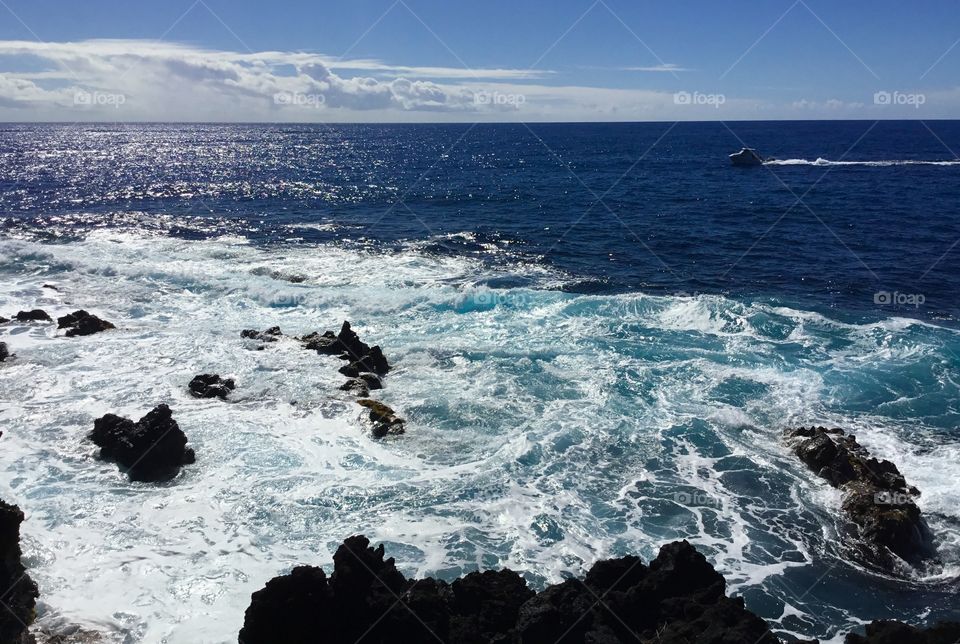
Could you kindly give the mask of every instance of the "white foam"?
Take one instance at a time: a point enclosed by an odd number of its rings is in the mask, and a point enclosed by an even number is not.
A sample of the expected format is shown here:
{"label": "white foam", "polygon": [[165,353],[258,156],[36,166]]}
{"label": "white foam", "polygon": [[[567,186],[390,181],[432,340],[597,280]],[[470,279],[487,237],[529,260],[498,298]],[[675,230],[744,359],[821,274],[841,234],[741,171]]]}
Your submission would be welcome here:
{"label": "white foam", "polygon": [[[341,539],[360,532],[385,541],[405,573],[454,575],[476,568],[514,567],[538,584],[579,573],[599,558],[631,553],[650,558],[668,538],[687,536],[707,551],[738,593],[766,583],[814,557],[810,544],[791,535],[775,535],[799,556],[789,562],[772,561],[750,545],[759,529],[780,531],[803,503],[827,504],[831,500],[795,494],[801,471],[787,458],[778,437],[784,426],[820,420],[850,424],[834,407],[824,375],[856,365],[930,356],[949,331],[903,319],[862,326],[842,324],[813,313],[716,297],[584,296],[548,290],[481,287],[492,277],[525,278],[529,283],[555,285],[564,278],[544,268],[504,265],[500,270],[463,257],[415,252],[369,253],[326,247],[258,248],[237,237],[194,242],[102,230],[70,245],[0,240],[0,313],[39,307],[57,316],[80,307],[118,324],[117,331],[67,340],[49,326],[16,324],[0,327],[17,358],[0,366],[0,417],[4,426],[0,495],[26,510],[25,553],[44,595],[45,619],[65,619],[94,627],[111,626],[134,642],[234,641],[252,590],[298,563],[326,564]],[[396,367],[379,396],[409,420],[407,436],[377,443],[368,436],[358,407],[339,389],[338,363],[285,340],[255,352],[238,331],[280,325],[288,335],[335,327],[349,318],[366,340],[380,344]],[[169,486],[131,484],[110,464],[98,462],[85,436],[95,418],[107,411],[137,417],[166,400],[197,451],[199,461]],[[869,446],[897,461],[924,493],[924,511],[955,512],[957,498],[948,483],[958,455],[948,450],[931,457],[910,441],[907,422],[873,417]],[[185,394],[186,381],[201,371],[229,375],[239,382],[233,403],[193,400]],[[743,496],[734,473],[721,473],[730,458],[744,458],[770,481],[773,508]],[[678,509],[671,496],[680,483],[701,491],[718,506]],[[854,348],[830,351],[821,338],[832,333]],[[906,442],[900,450],[881,441],[894,435]],[[787,358],[798,347],[807,348],[810,358]],[[942,524],[939,535],[955,539],[956,530]]]}

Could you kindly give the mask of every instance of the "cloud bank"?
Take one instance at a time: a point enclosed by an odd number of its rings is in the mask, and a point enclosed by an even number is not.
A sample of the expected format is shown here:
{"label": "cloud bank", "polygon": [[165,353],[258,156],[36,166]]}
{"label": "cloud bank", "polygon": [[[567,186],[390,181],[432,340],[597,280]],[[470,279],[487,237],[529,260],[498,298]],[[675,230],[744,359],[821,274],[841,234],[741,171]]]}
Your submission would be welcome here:
{"label": "cloud bank", "polygon": [[[904,105],[875,106],[866,100],[846,102],[831,98],[793,101],[779,105],[765,101],[696,92],[694,87],[668,90],[630,88],[588,87],[561,84],[562,75],[550,70],[498,68],[461,68],[395,65],[372,59],[342,60],[316,53],[275,51],[245,52],[214,50],[153,40],[89,40],[57,43],[0,40],[0,121],[135,121],[296,122],[630,120],[691,120],[836,117],[840,114],[870,118],[929,118]],[[671,63],[654,67],[624,68],[629,83],[638,77],[628,72],[660,72],[649,77],[680,79],[675,73],[694,71]],[[957,91],[941,94],[957,105]],[[924,101],[927,109],[937,101]]]}

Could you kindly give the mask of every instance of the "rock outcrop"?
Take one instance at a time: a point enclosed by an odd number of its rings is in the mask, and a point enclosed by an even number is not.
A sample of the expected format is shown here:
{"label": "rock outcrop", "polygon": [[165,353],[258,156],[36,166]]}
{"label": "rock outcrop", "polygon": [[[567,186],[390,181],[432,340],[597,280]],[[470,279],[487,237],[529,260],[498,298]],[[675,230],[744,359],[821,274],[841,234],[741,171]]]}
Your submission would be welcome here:
{"label": "rock outcrop", "polygon": [[152,482],[170,480],[178,474],[182,465],[190,464],[195,461],[194,451],[186,447],[187,439],[172,416],[172,412],[167,405],[161,404],[135,423],[130,419],[108,414],[96,420],[93,432],[88,437],[101,448],[101,458],[117,462],[127,473],[131,480]]}
{"label": "rock outcrop", "polygon": [[340,372],[352,378],[358,377],[362,373],[371,373],[381,376],[386,374],[391,369],[380,347],[376,345],[372,347],[362,341],[352,328],[349,322],[345,321],[342,325],[340,332],[335,334],[331,331],[327,331],[322,334],[314,333],[301,338],[305,349],[314,350],[323,355],[336,355],[350,363],[341,368]]}
{"label": "rock outcrop", "polygon": [[388,435],[397,435],[405,433],[405,422],[402,418],[398,417],[392,408],[378,401],[370,399],[361,399],[356,402],[363,407],[369,410],[369,419],[373,425],[372,432],[375,438],[382,438]]}
{"label": "rock outcrop", "polygon": [[20,536],[20,526],[25,517],[19,507],[0,501],[0,587],[2,606],[0,606],[0,642],[12,644],[27,644],[33,641],[27,627],[34,621],[36,600],[39,595],[37,585],[27,574],[21,561]]}
{"label": "rock outcrop", "polygon": [[235,383],[233,379],[224,379],[215,374],[202,374],[194,377],[189,383],[188,388],[193,396],[199,398],[219,398],[226,401],[228,394],[235,389]]}
{"label": "rock outcrop", "polygon": [[83,310],[78,310],[74,312],[58,318],[58,328],[67,330],[65,335],[68,337],[85,336],[116,328],[115,325]]}
{"label": "rock outcrop", "polygon": [[795,454],[814,472],[844,492],[843,509],[858,529],[865,562],[887,570],[897,570],[897,558],[915,566],[934,559],[936,551],[931,532],[914,500],[920,493],[916,488],[909,486],[895,464],[871,457],[852,435],[846,436],[842,429],[829,429],[822,427],[793,429],[788,435]]}
{"label": "rock outcrop", "polygon": [[5,361],[10,355],[8,347],[5,342],[0,342],[0,362]]}
{"label": "rock outcrop", "polygon": [[48,322],[52,322],[51,317],[44,311],[40,309],[36,309],[28,311],[20,311],[15,315],[15,319],[20,322],[30,322],[35,321]]}
{"label": "rock outcrop", "polygon": [[279,326],[274,326],[262,332],[254,330],[248,329],[241,331],[241,338],[257,340],[264,342],[275,342],[283,335]]}
{"label": "rock outcrop", "polygon": [[866,625],[866,635],[861,635],[852,633],[847,635],[845,639],[845,644],[955,644],[960,641],[960,622],[942,622],[925,629],[913,627],[897,621],[887,620],[879,620]]}
{"label": "rock outcrop", "polygon": [[687,541],[664,545],[657,558],[646,567],[635,556],[596,563],[582,582],[572,579],[535,594],[520,576],[510,570],[471,573],[449,584],[436,579],[408,580],[396,569],[393,559],[384,559],[383,545],[373,550],[364,536],[347,538],[334,555],[334,570],[329,579],[321,568],[304,566],[269,581],[263,589],[254,593],[239,638],[240,644],[329,642],[414,643],[434,641],[469,644],[533,644],[572,643],[612,644],[635,642],[737,644],[770,644],[778,641],[762,620],[745,609],[742,600],[726,597],[724,580]]}

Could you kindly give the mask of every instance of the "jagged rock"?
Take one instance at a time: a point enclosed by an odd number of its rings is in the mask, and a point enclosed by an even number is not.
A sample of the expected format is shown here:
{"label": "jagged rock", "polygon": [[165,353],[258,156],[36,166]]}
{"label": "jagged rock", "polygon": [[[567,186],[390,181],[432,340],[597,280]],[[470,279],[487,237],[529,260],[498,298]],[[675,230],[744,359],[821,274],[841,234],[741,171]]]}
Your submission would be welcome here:
{"label": "jagged rock", "polygon": [[319,567],[297,567],[288,575],[274,578],[253,595],[239,638],[240,644],[327,642],[412,643],[435,641],[470,644],[588,644],[614,644],[637,642],[736,644],[767,644],[778,642],[761,619],[746,610],[741,599],[726,598],[724,580],[687,541],[665,545],[648,569],[635,556],[597,563],[582,582],[571,579],[535,594],[514,571],[474,572],[449,584],[435,579],[407,580],[396,570],[393,559],[384,559],[383,546],[372,550],[366,537],[351,537],[338,549],[334,559],[334,571],[329,580]]}
{"label": "jagged rock", "polygon": [[171,411],[167,405],[161,404],[135,423],[129,419],[110,414],[97,419],[89,438],[101,448],[101,458],[117,462],[127,473],[131,480],[142,481],[162,481],[171,479],[178,474],[181,466],[195,462],[194,450],[186,447],[187,438],[173,419]]}
{"label": "jagged rock", "polygon": [[51,317],[44,311],[40,309],[35,309],[30,311],[20,311],[16,314],[15,319],[20,322],[40,321],[47,322],[52,322]]}
{"label": "jagged rock", "polygon": [[248,329],[241,331],[241,338],[252,339],[267,342],[275,342],[283,335],[279,327],[275,326],[262,332]]}
{"label": "jagged rock", "polygon": [[908,485],[896,466],[891,462],[870,457],[869,452],[857,442],[855,436],[845,434],[843,430],[812,427],[789,431],[788,438],[797,456],[813,471],[832,485],[844,491],[843,509],[859,530],[864,558],[869,563],[887,570],[896,570],[896,557],[915,566],[936,558],[936,550],[931,532],[913,499],[920,494],[916,488]]}
{"label": "jagged rock", "polygon": [[956,644],[960,639],[960,622],[942,622],[925,629],[916,628],[894,620],[878,620],[866,625],[866,634],[862,635],[851,633],[846,635],[845,644]]}
{"label": "jagged rock", "polygon": [[225,400],[231,391],[235,389],[235,383],[233,379],[222,379],[219,375],[213,374],[202,374],[194,377],[190,382],[188,386],[193,396],[199,398],[218,398]]}
{"label": "jagged rock", "polygon": [[405,430],[405,421],[397,416],[393,410],[388,406],[378,401],[370,399],[361,399],[356,402],[369,410],[369,419],[374,425],[372,432],[376,438],[380,438],[390,435],[396,435],[403,434]]}
{"label": "jagged rock", "polygon": [[331,331],[327,331],[322,334],[314,333],[300,339],[305,342],[304,347],[324,355],[337,355],[352,361],[360,359],[370,351],[370,347],[360,340],[359,336],[353,331],[349,322],[344,321],[340,331],[337,335]]}
{"label": "jagged rock", "polygon": [[79,310],[72,313],[58,318],[58,328],[62,329],[67,328],[66,337],[84,336],[89,335],[103,331],[116,328],[113,324],[88,313],[84,310]]}
{"label": "jagged rock", "polygon": [[374,346],[362,357],[340,368],[339,372],[349,377],[357,377],[363,372],[370,372],[381,376],[386,374],[391,369],[379,346]]}
{"label": "jagged rock", "polygon": [[383,376],[391,369],[379,346],[371,347],[362,341],[352,328],[349,322],[345,321],[338,334],[328,331],[321,334],[315,332],[301,338],[306,349],[314,350],[323,355],[334,355],[350,362],[339,371],[350,378],[357,378],[360,373],[368,372]]}
{"label": "jagged rock", "polygon": [[5,361],[10,355],[8,347],[5,342],[0,342],[0,362]]}
{"label": "jagged rock", "polygon": [[0,642],[12,644],[27,644],[33,641],[27,627],[32,623],[35,617],[36,600],[39,595],[37,585],[27,574],[21,561],[20,536],[20,525],[25,518],[18,506],[8,504],[0,499],[0,584],[3,606],[0,606]]}
{"label": "jagged rock", "polygon": [[0,324],[4,324],[10,321],[8,318],[1,316],[0,317]]}

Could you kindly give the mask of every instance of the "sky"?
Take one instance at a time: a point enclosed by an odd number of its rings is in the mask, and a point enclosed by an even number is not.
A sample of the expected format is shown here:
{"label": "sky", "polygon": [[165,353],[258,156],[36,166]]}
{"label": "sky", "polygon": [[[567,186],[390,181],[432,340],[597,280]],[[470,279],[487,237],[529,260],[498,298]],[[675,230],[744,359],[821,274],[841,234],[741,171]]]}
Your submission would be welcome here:
{"label": "sky", "polygon": [[678,120],[960,118],[960,4],[955,0],[922,0],[912,3],[887,0],[676,0],[672,2],[637,0],[380,0],[251,2],[246,0],[0,0],[0,121],[405,122],[674,121]]}

